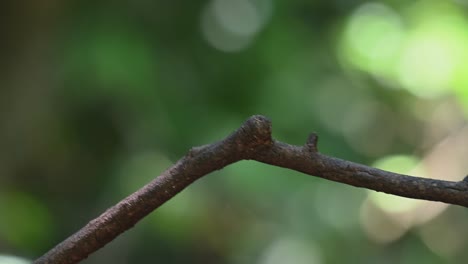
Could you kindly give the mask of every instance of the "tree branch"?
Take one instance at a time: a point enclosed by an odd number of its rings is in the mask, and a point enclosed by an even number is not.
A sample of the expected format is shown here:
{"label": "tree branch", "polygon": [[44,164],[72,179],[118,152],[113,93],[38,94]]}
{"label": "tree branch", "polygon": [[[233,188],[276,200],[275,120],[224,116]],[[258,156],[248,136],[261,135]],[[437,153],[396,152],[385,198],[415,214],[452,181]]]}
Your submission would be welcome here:
{"label": "tree branch", "polygon": [[298,171],[310,175],[355,186],[405,197],[443,202],[468,207],[468,182],[464,181],[454,182],[416,177],[398,174],[327,156],[318,152],[317,145],[317,135],[311,134],[304,146],[294,146],[274,140],[271,136],[271,123],[266,117],[257,115],[250,118],[237,130],[222,141],[208,145],[192,148],[185,157],[152,181],[139,190],[112,207],[34,262],[35,263],[77,263],[109,242],[125,231],[134,226],[137,222],[199,178],[209,173],[241,160],[253,160]]}

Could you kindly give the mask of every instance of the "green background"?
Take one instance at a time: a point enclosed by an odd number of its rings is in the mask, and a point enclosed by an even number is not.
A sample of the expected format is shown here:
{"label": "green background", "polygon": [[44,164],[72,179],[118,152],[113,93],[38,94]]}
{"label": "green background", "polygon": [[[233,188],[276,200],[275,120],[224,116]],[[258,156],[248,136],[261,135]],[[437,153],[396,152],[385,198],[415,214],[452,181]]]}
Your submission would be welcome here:
{"label": "green background", "polygon": [[[104,211],[154,178],[185,154],[191,147],[211,143],[228,135],[252,114],[263,114],[272,119],[275,139],[302,146],[311,131],[319,134],[319,150],[325,154],[397,172],[455,181],[462,179],[468,170],[468,125],[468,10],[466,1],[284,1],[262,0],[156,1],[37,1],[3,1],[0,13],[0,263],[13,263],[11,255],[31,260],[41,255]],[[468,212],[462,207],[405,199],[356,188],[251,161],[242,161],[199,180],[83,263],[358,263],[464,263],[468,256]]]}

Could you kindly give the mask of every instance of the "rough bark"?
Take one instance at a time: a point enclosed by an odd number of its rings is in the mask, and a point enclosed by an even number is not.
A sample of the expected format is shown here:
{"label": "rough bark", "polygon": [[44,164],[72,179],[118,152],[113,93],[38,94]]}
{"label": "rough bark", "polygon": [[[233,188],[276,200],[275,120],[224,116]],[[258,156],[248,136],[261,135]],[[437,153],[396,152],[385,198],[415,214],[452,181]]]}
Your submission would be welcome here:
{"label": "rough bark", "polygon": [[468,207],[468,182],[464,181],[454,182],[416,177],[389,172],[324,155],[318,152],[317,143],[317,135],[311,134],[304,146],[294,146],[274,140],[271,136],[271,121],[265,117],[257,115],[251,117],[237,130],[223,140],[212,144],[193,148],[182,159],[145,186],[109,209],[38,259],[33,263],[77,263],[108,243],[125,231],[134,226],[137,222],[199,178],[232,163],[242,160],[253,160],[298,171],[309,175],[347,184],[405,197],[443,202]]}

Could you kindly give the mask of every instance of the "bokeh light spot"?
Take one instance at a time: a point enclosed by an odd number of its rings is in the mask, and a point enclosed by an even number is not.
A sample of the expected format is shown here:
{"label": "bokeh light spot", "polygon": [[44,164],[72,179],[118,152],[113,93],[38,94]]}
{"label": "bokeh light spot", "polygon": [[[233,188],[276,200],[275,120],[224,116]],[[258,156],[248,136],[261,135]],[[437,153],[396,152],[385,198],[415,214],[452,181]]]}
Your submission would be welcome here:
{"label": "bokeh light spot", "polygon": [[152,180],[161,173],[167,168],[171,165],[171,161],[167,157],[162,154],[158,152],[142,152],[128,158],[128,160],[121,165],[118,169],[118,179],[120,191],[124,194],[132,193]]}
{"label": "bokeh light spot", "polygon": [[[369,191],[369,197],[376,206],[383,210],[387,212],[394,213],[400,213],[404,212],[409,211],[417,207],[421,201],[412,199],[405,198],[373,191]],[[396,173],[409,174],[421,176],[422,175],[421,171],[417,167],[419,161],[416,157],[404,155],[394,155],[385,157],[375,162],[372,166],[381,169],[394,172]]]}
{"label": "bokeh light spot", "polygon": [[284,237],[286,238],[281,238],[273,242],[271,246],[267,248],[259,262],[261,264],[281,264],[285,263],[308,264],[318,264],[322,263],[319,249],[312,243],[294,238],[288,238]]}
{"label": "bokeh light spot", "polygon": [[201,15],[201,30],[204,37],[209,44],[215,48],[225,52],[234,52],[242,50],[250,44],[257,33],[259,32],[271,15],[272,5],[270,0],[253,1],[243,0],[236,1],[222,0],[213,0],[206,6]]}
{"label": "bokeh light spot", "polygon": [[390,217],[383,211],[378,207],[375,206],[371,201],[367,200],[363,204],[360,211],[360,215],[361,225],[364,231],[370,239],[378,243],[386,244],[395,241],[400,238],[405,234],[408,229],[408,227],[402,224],[394,219]]}
{"label": "bokeh light spot", "polygon": [[46,207],[38,200],[27,193],[13,191],[0,194],[0,236],[7,241],[15,246],[22,247],[41,248],[44,242],[53,235],[52,232],[52,220]]}
{"label": "bokeh light spot", "polygon": [[353,14],[345,30],[344,39],[344,47],[346,59],[352,64],[367,71],[378,73],[389,69],[394,64],[395,56],[399,50],[404,36],[404,31],[401,20],[398,14],[384,4],[378,3],[367,3],[358,8]]}
{"label": "bokeh light spot", "polygon": [[257,12],[255,7],[251,1],[245,0],[232,1],[226,0],[214,0],[212,8],[214,16],[219,23],[225,30],[233,33],[239,35],[252,35],[260,29],[261,24],[261,20]]}
{"label": "bokeh light spot", "polygon": [[3,264],[27,264],[32,263],[32,261],[27,259],[15,256],[7,255],[0,255],[0,263]]}
{"label": "bokeh light spot", "polygon": [[455,66],[453,54],[451,54],[450,46],[446,44],[446,40],[440,38],[440,36],[435,35],[417,36],[409,41],[402,55],[399,70],[399,80],[404,87],[417,96],[428,98],[432,98],[441,95],[446,92],[448,86],[451,81]]}

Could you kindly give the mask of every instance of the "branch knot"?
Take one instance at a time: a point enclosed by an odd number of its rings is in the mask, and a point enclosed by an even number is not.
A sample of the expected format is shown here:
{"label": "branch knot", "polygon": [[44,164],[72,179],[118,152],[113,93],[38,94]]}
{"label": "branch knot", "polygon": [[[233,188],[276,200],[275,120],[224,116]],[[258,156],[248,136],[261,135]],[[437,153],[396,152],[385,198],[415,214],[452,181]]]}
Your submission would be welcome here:
{"label": "branch knot", "polygon": [[318,135],[315,133],[311,133],[308,138],[306,144],[307,147],[309,151],[313,153],[318,152],[317,141],[318,143]]}

